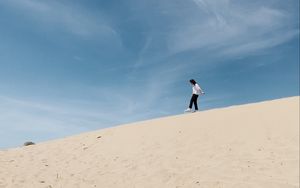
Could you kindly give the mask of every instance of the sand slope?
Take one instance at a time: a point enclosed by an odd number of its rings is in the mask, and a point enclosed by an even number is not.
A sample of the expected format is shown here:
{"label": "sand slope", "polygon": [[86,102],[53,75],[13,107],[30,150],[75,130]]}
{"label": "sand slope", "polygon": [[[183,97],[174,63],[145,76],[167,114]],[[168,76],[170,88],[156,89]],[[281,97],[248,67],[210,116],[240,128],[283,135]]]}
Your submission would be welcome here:
{"label": "sand slope", "polygon": [[237,188],[282,188],[299,187],[299,96],[277,100],[213,110],[146,121],[83,134],[58,140],[42,143],[32,146],[0,151],[0,188],[85,188],[93,187],[110,188],[183,188],[191,188],[195,187],[208,188],[220,187]]}

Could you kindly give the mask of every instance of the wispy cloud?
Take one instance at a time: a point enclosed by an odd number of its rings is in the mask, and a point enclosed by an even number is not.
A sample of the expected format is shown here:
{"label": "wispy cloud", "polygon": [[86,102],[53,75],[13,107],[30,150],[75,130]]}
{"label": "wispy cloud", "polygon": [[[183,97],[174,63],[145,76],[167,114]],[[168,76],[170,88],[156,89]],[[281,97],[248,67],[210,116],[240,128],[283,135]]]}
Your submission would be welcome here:
{"label": "wispy cloud", "polygon": [[231,46],[227,49],[225,49],[220,53],[223,55],[242,55],[248,53],[255,52],[259,50],[261,50],[282,44],[283,43],[290,40],[299,34],[300,33],[296,30],[292,30],[294,31],[287,31],[286,33],[282,33],[276,34],[268,38],[257,38],[259,39],[253,41],[249,41],[246,43],[242,43],[236,46]]}
{"label": "wispy cloud", "polygon": [[169,49],[172,53],[176,53],[194,49],[208,49],[223,55],[242,55],[251,52],[272,47],[283,43],[295,37],[299,34],[299,29],[291,27],[292,20],[294,15],[290,15],[287,11],[265,6],[248,7],[247,3],[236,5],[232,4],[230,0],[224,0],[218,1],[212,0],[208,1],[204,0],[192,0],[199,9],[199,16],[198,14],[188,19],[195,20],[191,24],[188,20],[184,20],[180,23],[182,27],[172,30],[168,39]]}
{"label": "wispy cloud", "polygon": [[3,118],[3,116],[9,114],[8,116],[13,115],[8,113],[13,112],[34,115],[47,118],[54,120],[63,121],[69,125],[74,126],[80,126],[85,127],[85,123],[90,125],[94,125],[103,126],[98,123],[101,119],[102,122],[107,120],[108,122],[111,118],[110,113],[103,111],[94,111],[92,110],[98,107],[96,105],[92,105],[90,101],[74,100],[70,100],[64,99],[64,103],[58,102],[47,103],[33,100],[31,99],[21,99],[3,96],[0,96],[0,100],[2,105],[1,109],[3,112],[1,117]]}
{"label": "wispy cloud", "polygon": [[134,65],[133,66],[134,69],[139,68],[144,62],[144,56],[148,49],[151,44],[152,40],[152,37],[148,36],[146,39],[146,41],[138,54],[138,58]]}
{"label": "wispy cloud", "polygon": [[32,20],[38,21],[38,24],[44,25],[48,29],[59,28],[70,32],[74,34],[82,37],[99,36],[110,37],[108,36],[118,37],[116,32],[110,25],[107,21],[102,18],[99,14],[95,15],[89,14],[88,11],[83,8],[78,6],[74,3],[65,3],[58,1],[48,1],[28,0],[24,0],[20,1],[16,0],[10,0],[8,1],[2,1],[1,4],[5,5],[13,9],[24,12],[26,16],[30,16]]}

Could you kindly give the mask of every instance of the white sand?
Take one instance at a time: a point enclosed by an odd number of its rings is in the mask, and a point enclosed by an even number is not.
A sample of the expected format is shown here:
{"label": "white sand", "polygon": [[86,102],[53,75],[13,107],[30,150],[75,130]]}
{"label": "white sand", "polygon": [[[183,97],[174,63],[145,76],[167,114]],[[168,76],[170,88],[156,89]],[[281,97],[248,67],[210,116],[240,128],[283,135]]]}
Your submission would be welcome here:
{"label": "white sand", "polygon": [[173,188],[180,187],[191,188],[195,187],[208,188],[222,187],[231,188],[282,188],[299,187],[299,97],[292,97],[283,99],[201,112],[145,121],[83,134],[58,140],[42,143],[32,146],[0,151],[0,188],[87,188],[91,187],[112,188]]}

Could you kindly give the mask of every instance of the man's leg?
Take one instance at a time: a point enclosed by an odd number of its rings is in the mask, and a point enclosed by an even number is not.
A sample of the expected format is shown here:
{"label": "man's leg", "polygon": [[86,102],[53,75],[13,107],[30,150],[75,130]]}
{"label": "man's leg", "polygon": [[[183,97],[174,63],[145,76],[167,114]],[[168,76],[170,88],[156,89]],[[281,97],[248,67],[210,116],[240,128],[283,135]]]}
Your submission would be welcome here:
{"label": "man's leg", "polygon": [[193,94],[190,100],[189,108],[192,109],[192,107],[194,100],[194,94]]}
{"label": "man's leg", "polygon": [[199,110],[198,109],[197,101],[198,95],[193,95],[194,99],[194,102],[195,110]]}

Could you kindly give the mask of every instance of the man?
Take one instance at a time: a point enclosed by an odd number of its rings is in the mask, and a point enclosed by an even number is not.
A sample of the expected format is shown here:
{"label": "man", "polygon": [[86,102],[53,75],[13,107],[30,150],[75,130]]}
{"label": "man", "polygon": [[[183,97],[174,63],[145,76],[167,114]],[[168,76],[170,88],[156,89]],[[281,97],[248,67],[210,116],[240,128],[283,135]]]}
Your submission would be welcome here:
{"label": "man", "polygon": [[199,95],[201,94],[205,94],[201,88],[196,82],[194,79],[191,79],[190,82],[192,85],[192,96],[190,100],[189,108],[184,111],[187,112],[191,112],[192,110],[192,106],[194,103],[195,111],[193,112],[197,112],[198,110],[197,100]]}

